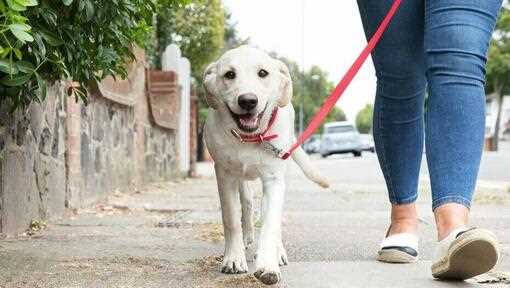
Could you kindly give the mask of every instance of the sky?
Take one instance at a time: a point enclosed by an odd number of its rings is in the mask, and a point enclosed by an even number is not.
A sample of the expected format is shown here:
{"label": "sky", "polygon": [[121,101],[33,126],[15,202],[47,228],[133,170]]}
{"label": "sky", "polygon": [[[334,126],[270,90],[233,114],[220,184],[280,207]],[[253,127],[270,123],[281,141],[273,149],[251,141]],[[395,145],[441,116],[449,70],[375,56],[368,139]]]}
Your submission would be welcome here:
{"label": "sky", "polygon": [[[329,79],[336,84],[354,61],[366,44],[366,39],[364,35],[356,1],[306,0],[260,0],[256,1],[238,0],[223,0],[224,5],[232,14],[233,21],[237,23],[237,30],[242,38],[250,38],[250,44],[268,51],[273,51],[282,56],[292,59],[307,69],[313,65],[317,65],[329,73]],[[376,80],[373,65],[370,58],[365,64],[337,104],[341,108],[346,112],[349,121],[354,121],[357,112],[368,103],[372,103],[375,95]]]}

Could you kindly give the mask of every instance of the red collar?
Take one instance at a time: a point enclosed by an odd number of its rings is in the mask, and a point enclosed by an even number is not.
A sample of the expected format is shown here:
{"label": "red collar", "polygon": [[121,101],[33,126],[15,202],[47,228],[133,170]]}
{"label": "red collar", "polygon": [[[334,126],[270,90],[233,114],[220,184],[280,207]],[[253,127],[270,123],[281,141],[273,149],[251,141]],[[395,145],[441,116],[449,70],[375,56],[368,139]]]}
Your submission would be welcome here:
{"label": "red collar", "polygon": [[278,111],[278,107],[275,107],[272,112],[271,117],[268,124],[266,129],[261,133],[257,134],[243,134],[239,133],[234,129],[231,130],[231,133],[242,142],[245,143],[245,142],[250,143],[260,143],[271,140],[278,137],[278,134],[274,134],[266,135],[273,125],[276,119]]}

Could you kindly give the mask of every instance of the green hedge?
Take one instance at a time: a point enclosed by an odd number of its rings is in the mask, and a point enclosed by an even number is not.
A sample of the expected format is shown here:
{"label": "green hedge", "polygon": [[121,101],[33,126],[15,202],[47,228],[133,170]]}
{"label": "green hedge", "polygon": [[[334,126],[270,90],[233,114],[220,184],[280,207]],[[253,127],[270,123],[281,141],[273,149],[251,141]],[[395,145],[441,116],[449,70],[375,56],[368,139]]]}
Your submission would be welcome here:
{"label": "green hedge", "polygon": [[75,88],[70,92],[77,98],[86,99],[86,88],[90,81],[100,80],[109,75],[125,77],[127,60],[135,58],[131,50],[133,43],[142,47],[147,43],[152,30],[151,26],[153,17],[159,6],[172,5],[181,1],[176,0],[40,0],[0,0],[0,105],[11,104],[13,109],[25,107],[33,101],[40,101],[45,98],[47,82],[63,79],[79,82],[81,87]]}

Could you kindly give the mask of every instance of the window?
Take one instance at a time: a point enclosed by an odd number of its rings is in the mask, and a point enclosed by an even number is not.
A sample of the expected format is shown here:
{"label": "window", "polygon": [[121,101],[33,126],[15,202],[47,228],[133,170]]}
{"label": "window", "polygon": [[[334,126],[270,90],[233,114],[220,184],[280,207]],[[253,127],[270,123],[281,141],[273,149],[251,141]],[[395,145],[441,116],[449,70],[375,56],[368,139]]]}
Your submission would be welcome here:
{"label": "window", "polygon": [[329,127],[326,129],[326,133],[343,133],[354,132],[354,128],[351,126],[332,126],[334,127]]}

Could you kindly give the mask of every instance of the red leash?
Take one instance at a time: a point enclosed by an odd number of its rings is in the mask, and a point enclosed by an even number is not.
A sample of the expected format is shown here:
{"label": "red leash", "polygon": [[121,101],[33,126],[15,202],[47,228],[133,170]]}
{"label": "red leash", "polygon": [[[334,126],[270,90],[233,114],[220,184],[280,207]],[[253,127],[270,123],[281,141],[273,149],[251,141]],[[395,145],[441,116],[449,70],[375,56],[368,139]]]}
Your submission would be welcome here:
{"label": "red leash", "polygon": [[368,57],[372,52],[378,43],[381,37],[386,30],[391,20],[401,4],[402,0],[395,0],[392,6],[374,34],[369,41],[367,45],[352,65],[339,83],[320,109],[315,115],[305,130],[287,152],[281,153],[281,158],[285,160],[312,135],[321,124],[325,118],[349,85],[360,69]]}

